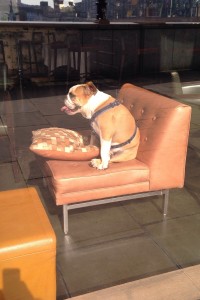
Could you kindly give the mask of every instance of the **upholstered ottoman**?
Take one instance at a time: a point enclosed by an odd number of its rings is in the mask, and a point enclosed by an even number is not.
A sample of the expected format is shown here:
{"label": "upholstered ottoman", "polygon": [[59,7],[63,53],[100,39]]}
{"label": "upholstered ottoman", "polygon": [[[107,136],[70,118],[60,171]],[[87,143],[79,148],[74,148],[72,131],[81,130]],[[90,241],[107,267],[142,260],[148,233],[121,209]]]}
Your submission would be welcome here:
{"label": "upholstered ottoman", "polygon": [[25,188],[14,190],[4,191],[0,192],[0,300],[26,300],[30,299],[45,300],[56,300],[56,267],[55,263],[56,251],[56,242],[55,235],[35,188]]}

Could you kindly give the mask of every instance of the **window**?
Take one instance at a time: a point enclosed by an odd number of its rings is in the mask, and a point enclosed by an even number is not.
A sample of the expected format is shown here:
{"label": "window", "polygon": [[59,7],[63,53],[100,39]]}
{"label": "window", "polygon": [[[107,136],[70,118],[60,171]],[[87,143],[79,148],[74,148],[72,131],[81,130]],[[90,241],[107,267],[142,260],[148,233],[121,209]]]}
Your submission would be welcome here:
{"label": "window", "polygon": [[102,12],[103,14],[103,18],[109,19],[111,21],[134,21],[143,18],[187,18],[197,17],[199,14],[199,4],[198,0],[98,0],[50,0],[46,1],[34,0],[8,0],[0,2],[0,21],[25,21],[64,22],[84,22],[89,21],[93,22],[98,17],[102,18]]}

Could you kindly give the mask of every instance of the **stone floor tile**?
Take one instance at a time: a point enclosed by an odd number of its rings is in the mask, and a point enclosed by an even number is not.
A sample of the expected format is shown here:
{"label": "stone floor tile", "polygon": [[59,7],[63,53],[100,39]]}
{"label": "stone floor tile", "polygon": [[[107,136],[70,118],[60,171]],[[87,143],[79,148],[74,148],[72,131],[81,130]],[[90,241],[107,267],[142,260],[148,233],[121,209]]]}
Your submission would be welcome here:
{"label": "stone floor tile", "polygon": [[59,267],[57,267],[56,270],[56,287],[57,291],[56,296],[56,300],[62,300],[66,298],[67,295],[67,298],[70,298],[70,295],[67,289],[67,287],[64,281],[62,274],[59,269]]}
{"label": "stone floor tile", "polygon": [[200,125],[200,122],[199,113],[193,113],[192,111],[191,122],[191,123]]}
{"label": "stone floor tile", "polygon": [[24,112],[25,113],[37,111],[35,105],[26,99],[19,99],[21,100],[17,100],[11,101],[13,100],[7,101],[1,101],[0,104],[0,113],[1,115],[13,113],[20,113]]}
{"label": "stone floor tile", "polygon": [[177,265],[181,265],[183,267],[191,265],[199,264],[200,260],[200,254],[199,250],[200,246],[200,234],[199,236],[200,228],[200,214],[196,214],[188,216],[164,221],[160,223],[144,226],[153,239]]}
{"label": "stone floor tile", "polygon": [[27,182],[27,186],[32,186],[36,188],[41,200],[42,204],[43,204],[50,221],[54,229],[56,235],[57,241],[57,248],[61,245],[63,245],[64,237],[63,227],[62,212],[62,206],[56,206],[56,205],[51,194],[50,194],[49,190],[46,185],[45,186],[42,178],[34,178],[32,179],[28,179]]}
{"label": "stone floor tile", "polygon": [[49,125],[35,125],[35,126],[17,127],[14,130],[12,134],[12,132],[8,135],[10,135],[10,140],[11,138],[14,144],[15,142],[15,146],[17,150],[20,149],[28,149],[32,142],[32,131],[37,130],[43,128],[47,128],[51,126]]}
{"label": "stone floor tile", "polygon": [[0,118],[0,137],[7,135],[7,127],[2,121],[1,116]]}
{"label": "stone floor tile", "polygon": [[[0,189],[1,191],[5,190],[14,189],[25,187],[26,187],[26,184],[23,177],[19,167],[16,162],[12,162],[14,163],[6,163],[0,164],[0,179],[1,177],[0,184]],[[16,172],[18,174],[13,174]],[[15,167],[15,171],[14,169]]]}
{"label": "stone floor tile", "polygon": [[194,192],[200,192],[200,151],[197,150],[199,149],[189,147],[187,155],[186,167],[185,182],[185,186]]}
{"label": "stone floor tile", "polygon": [[125,282],[152,275],[152,274],[165,272],[176,269],[176,267],[162,250],[150,239],[145,235],[127,238],[112,240],[110,242],[102,243],[90,247],[86,247],[65,251],[57,254],[57,260],[71,296],[95,290]]}
{"label": "stone floor tile", "polygon": [[5,124],[9,127],[19,127],[35,125],[44,125],[44,124],[48,125],[48,121],[38,112],[19,112],[21,113],[16,113],[7,115],[3,115],[2,117],[4,124]]}
{"label": "stone floor tile", "polygon": [[91,245],[97,243],[109,241],[111,237],[115,238],[124,237],[142,234],[144,233],[143,229],[138,225],[122,206],[115,204],[108,204],[106,205],[96,206],[88,208],[77,209],[75,210],[69,211],[69,230],[68,237],[71,241],[70,247],[74,248],[83,247]]}
{"label": "stone floor tile", "polygon": [[54,115],[63,114],[63,112],[61,112],[61,108],[64,104],[65,95],[61,95],[63,96],[47,97],[36,99],[32,99],[31,102],[36,106],[38,111],[43,115]]}
{"label": "stone floor tile", "polygon": [[189,144],[190,146],[195,148],[196,149],[200,149],[200,125],[199,127],[194,130],[194,128],[190,133],[189,140]]}
{"label": "stone floor tile", "polygon": [[9,136],[0,136],[0,163],[5,162],[11,162],[13,160],[12,155],[12,153],[10,147],[10,141],[8,137]]}
{"label": "stone floor tile", "polygon": [[84,118],[79,114],[72,116],[68,116],[67,114],[63,113],[63,115],[59,115],[47,116],[46,117],[47,120],[51,126],[49,127],[57,127],[71,129],[77,130],[79,128],[88,128],[90,127],[89,122],[88,120]]}
{"label": "stone floor tile", "polygon": [[24,177],[26,180],[34,178],[42,178],[42,173],[39,167],[39,165],[36,159],[34,154],[28,149],[23,150],[19,151],[18,152],[18,156],[17,158]]}
{"label": "stone floor tile", "polygon": [[[163,201],[161,196],[155,196],[144,199],[140,199],[131,201],[122,204],[131,216],[141,225],[147,225],[153,223],[157,223],[161,222],[165,219],[163,215],[163,206],[162,208]],[[183,188],[184,189],[174,189],[170,190],[169,195],[169,203],[168,208],[167,219],[176,218],[178,217],[192,215],[196,213],[200,213],[200,203],[196,201],[196,200],[190,192]]]}
{"label": "stone floor tile", "polygon": [[[110,300],[167,300],[200,300],[200,290],[193,283],[188,276],[188,269],[175,271],[160,275],[154,276],[148,278],[125,284],[116,286],[98,291],[79,296],[73,298],[71,299],[78,300],[99,300],[103,299]],[[191,268],[192,275],[198,275],[197,278],[199,279],[200,270],[198,269],[197,273],[193,271],[193,268]]]}
{"label": "stone floor tile", "polygon": [[41,102],[43,103],[38,104],[38,110],[43,116],[54,115],[63,115],[63,111],[62,113],[61,108],[64,104],[64,101],[63,103],[59,102],[55,104],[56,103],[47,103]]}
{"label": "stone floor tile", "polygon": [[58,103],[61,104],[63,103],[63,98],[64,100],[65,96],[64,94],[60,95],[45,95],[41,97],[31,98],[28,99],[32,104],[38,108],[40,107],[40,105],[46,104],[50,104],[57,105]]}

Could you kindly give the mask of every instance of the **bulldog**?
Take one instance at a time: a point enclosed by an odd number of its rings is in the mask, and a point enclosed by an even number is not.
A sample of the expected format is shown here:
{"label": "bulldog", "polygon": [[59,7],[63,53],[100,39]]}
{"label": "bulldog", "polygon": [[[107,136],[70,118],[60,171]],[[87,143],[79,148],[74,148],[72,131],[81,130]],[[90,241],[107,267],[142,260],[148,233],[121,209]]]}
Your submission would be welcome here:
{"label": "bulldog", "polygon": [[85,118],[90,119],[92,129],[91,139],[90,143],[95,145],[97,136],[100,143],[100,159],[91,159],[91,166],[100,170],[108,168],[110,162],[120,162],[134,159],[136,157],[140,138],[140,134],[133,117],[129,110],[117,100],[111,96],[103,92],[98,90],[96,86],[91,82],[86,82],[88,83],[76,85],[70,88],[61,110],[69,115],[73,115],[80,112]]}

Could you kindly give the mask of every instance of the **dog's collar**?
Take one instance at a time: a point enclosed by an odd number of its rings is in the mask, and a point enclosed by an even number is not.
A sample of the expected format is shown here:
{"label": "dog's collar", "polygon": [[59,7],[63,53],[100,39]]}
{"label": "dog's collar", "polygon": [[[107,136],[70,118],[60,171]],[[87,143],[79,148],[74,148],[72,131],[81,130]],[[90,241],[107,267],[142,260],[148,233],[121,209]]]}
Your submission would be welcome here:
{"label": "dog's collar", "polygon": [[82,105],[81,111],[84,116],[88,119],[92,119],[91,118],[97,108],[105,102],[111,97],[110,95],[98,90],[96,94],[91,96],[88,101],[83,107]]}
{"label": "dog's collar", "polygon": [[116,101],[112,102],[106,106],[100,109],[94,113],[90,120],[91,125],[92,124],[96,118],[98,116],[104,112],[110,109],[115,107],[116,106],[120,105],[120,102],[118,100],[114,100]]}

